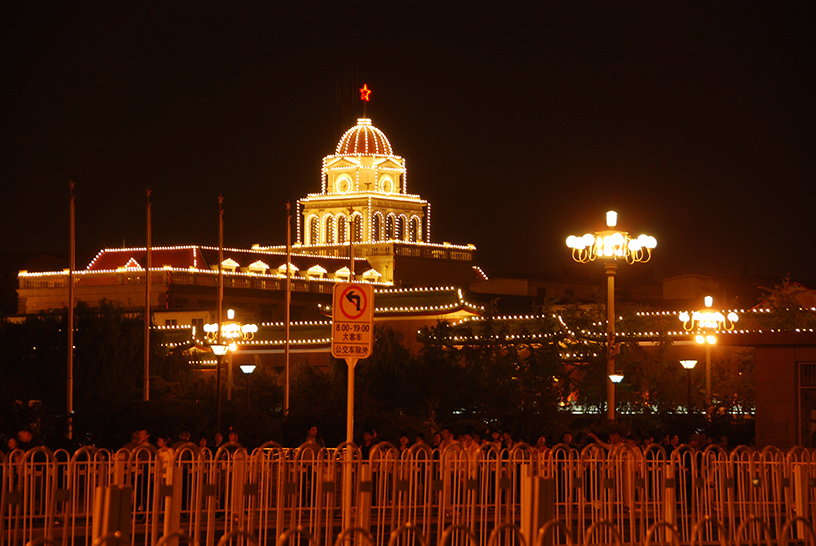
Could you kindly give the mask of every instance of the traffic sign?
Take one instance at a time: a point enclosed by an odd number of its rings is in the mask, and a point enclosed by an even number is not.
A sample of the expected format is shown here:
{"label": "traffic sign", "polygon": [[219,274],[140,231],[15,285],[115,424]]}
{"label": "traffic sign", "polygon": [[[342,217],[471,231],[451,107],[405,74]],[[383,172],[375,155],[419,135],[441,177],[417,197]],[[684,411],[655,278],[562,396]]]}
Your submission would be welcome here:
{"label": "traffic sign", "polygon": [[374,299],[373,286],[369,284],[339,283],[334,285],[333,296],[332,319],[332,355],[337,358],[354,359],[354,360],[367,358],[371,354],[373,345],[373,321]]}

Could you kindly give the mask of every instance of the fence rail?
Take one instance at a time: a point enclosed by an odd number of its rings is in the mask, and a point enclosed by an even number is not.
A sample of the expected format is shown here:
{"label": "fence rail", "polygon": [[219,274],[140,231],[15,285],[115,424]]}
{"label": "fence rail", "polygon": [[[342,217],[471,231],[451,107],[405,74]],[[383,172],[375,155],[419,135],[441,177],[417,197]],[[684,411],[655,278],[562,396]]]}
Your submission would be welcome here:
{"label": "fence rail", "polygon": [[760,451],[741,447],[727,453],[714,446],[700,452],[684,445],[669,453],[656,444],[644,450],[622,445],[608,452],[595,445],[579,451],[560,445],[543,454],[523,445],[504,452],[491,446],[468,450],[455,443],[441,452],[417,445],[401,453],[386,442],[374,447],[366,460],[353,444],[328,450],[309,443],[292,450],[270,442],[251,452],[231,443],[214,452],[188,444],[172,451],[145,446],[116,452],[85,447],[72,454],[41,447],[1,457],[0,544],[14,546],[29,543],[68,546],[126,545],[157,546],[197,543],[202,546],[300,544],[323,546],[352,542],[380,546],[417,543],[433,545],[532,546],[587,544],[699,544],[786,544],[793,542],[816,544],[812,519],[816,506],[816,452],[798,448],[785,453],[772,447]]}

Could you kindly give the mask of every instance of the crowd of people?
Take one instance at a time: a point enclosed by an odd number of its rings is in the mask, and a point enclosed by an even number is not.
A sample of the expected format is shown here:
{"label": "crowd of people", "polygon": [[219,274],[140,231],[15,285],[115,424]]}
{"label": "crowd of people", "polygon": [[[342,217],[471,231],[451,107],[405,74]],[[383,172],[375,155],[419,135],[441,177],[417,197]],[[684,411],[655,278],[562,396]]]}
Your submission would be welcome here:
{"label": "crowd of people", "polygon": [[[609,451],[621,444],[645,450],[650,446],[658,444],[669,454],[681,444],[678,434],[668,434],[657,440],[653,431],[642,435],[633,433],[625,434],[615,431],[603,437],[588,429],[574,433],[566,431],[553,441],[548,442],[547,436],[541,435],[531,441],[514,437],[510,430],[488,429],[481,433],[473,428],[469,428],[458,434],[453,434],[450,428],[444,426],[438,431],[433,433],[428,441],[425,434],[420,432],[413,435],[401,431],[396,442],[386,438],[401,452],[409,449],[415,445],[426,445],[432,449],[443,450],[456,441],[466,450],[473,451],[492,445],[499,450],[509,451],[520,446],[527,446],[543,454],[549,453],[553,447],[560,444],[572,449],[580,450],[593,443]],[[714,443],[728,452],[728,436],[722,436],[716,441],[701,431],[688,435],[685,443],[696,450],[703,450]],[[372,448],[383,440],[374,428],[363,431],[360,447],[363,457],[367,458]]]}
{"label": "crowd of people", "polygon": [[[520,445],[527,445],[540,453],[547,453],[556,445],[561,444],[580,450],[590,444],[598,445],[608,451],[621,444],[645,449],[654,444],[659,444],[669,453],[681,444],[678,434],[667,434],[658,439],[653,431],[643,434],[613,432],[602,436],[587,428],[574,433],[565,431],[556,439],[541,435],[531,441],[514,437],[510,430],[489,429],[481,432],[472,427],[455,434],[448,428],[444,426],[427,437],[424,432],[412,433],[405,431],[393,437],[382,437],[375,428],[366,428],[358,442],[363,457],[368,458],[373,447],[385,441],[393,445],[401,452],[409,449],[415,445],[426,445],[431,449],[443,450],[456,441],[466,450],[477,450],[489,445],[508,451]],[[224,445],[234,448],[242,447],[239,431],[231,426],[225,435],[217,430],[211,435],[201,433],[194,438],[188,429],[180,429],[174,436],[162,433],[152,436],[148,429],[133,430],[130,441],[120,447],[131,450],[143,445],[150,445],[157,449],[174,450],[191,443],[199,449],[207,448],[214,452]],[[6,444],[6,454],[18,450],[23,452],[41,444],[30,428],[23,428],[15,435],[8,437]],[[729,447],[727,435],[715,441],[702,432],[689,434],[685,441],[692,448],[701,450],[715,443],[727,451]],[[320,447],[326,447],[316,425],[311,425],[300,443],[313,442]]]}

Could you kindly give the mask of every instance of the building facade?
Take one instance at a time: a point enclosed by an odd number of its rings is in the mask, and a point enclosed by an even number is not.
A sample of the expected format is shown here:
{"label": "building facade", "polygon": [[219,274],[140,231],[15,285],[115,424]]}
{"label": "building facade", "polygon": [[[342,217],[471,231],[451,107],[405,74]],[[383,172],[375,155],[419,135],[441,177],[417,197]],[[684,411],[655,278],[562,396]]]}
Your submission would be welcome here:
{"label": "building facade", "polygon": [[[430,204],[407,191],[405,159],[395,154],[387,137],[365,117],[343,134],[333,153],[323,158],[321,190],[297,201],[297,239],[291,249],[292,320],[312,320],[321,318],[318,304],[329,302],[333,284],[352,280],[399,288],[464,285],[479,278],[480,271],[474,265],[476,246],[430,243]],[[150,248],[150,309],[155,313],[193,312],[196,323],[214,319],[219,261],[224,278],[224,303],[242,310],[242,314],[258,321],[283,320],[287,246],[255,246],[250,249],[220,249],[211,246],[189,245],[173,247]],[[75,298],[95,307],[102,299],[122,305],[127,310],[142,310],[145,305],[145,270],[148,248],[102,249],[85,269],[74,271]],[[21,271],[18,276],[18,313],[23,315],[64,308],[68,305],[68,270],[39,272]],[[166,318],[169,324],[179,319]]]}
{"label": "building facade", "polygon": [[381,281],[400,287],[435,286],[451,284],[462,285],[479,279],[479,272],[475,265],[476,247],[472,244],[432,243],[430,204],[419,196],[408,192],[406,163],[404,158],[395,154],[388,137],[367,118],[359,118],[355,126],[347,130],[340,139],[333,154],[323,157],[320,192],[309,194],[297,202],[297,239],[294,246],[298,252],[315,255],[364,258],[381,277]]}

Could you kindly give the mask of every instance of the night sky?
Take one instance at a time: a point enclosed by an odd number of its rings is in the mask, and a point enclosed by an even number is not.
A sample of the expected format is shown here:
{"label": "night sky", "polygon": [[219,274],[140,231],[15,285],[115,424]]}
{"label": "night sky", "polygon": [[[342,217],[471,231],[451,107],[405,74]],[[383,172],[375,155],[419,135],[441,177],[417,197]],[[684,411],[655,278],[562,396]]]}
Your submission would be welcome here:
{"label": "night sky", "polygon": [[77,245],[82,257],[105,246],[144,246],[145,189],[152,188],[154,245],[217,244],[217,195],[224,195],[226,246],[285,243],[285,203],[320,190],[320,163],[363,110],[356,89],[366,83],[373,91],[366,113],[406,160],[408,190],[431,202],[433,242],[475,243],[479,262],[491,276],[514,273],[543,277],[570,263],[565,236],[602,228],[605,210],[618,210],[620,228],[658,238],[653,264],[659,278],[686,273],[719,275],[758,274],[816,281],[814,67],[814,12],[810,2],[651,1],[645,2],[344,2],[144,1],[119,0],[104,2],[5,2],[0,10],[3,67],[2,136],[3,206],[0,251],[68,253],[68,181],[76,182]]}

